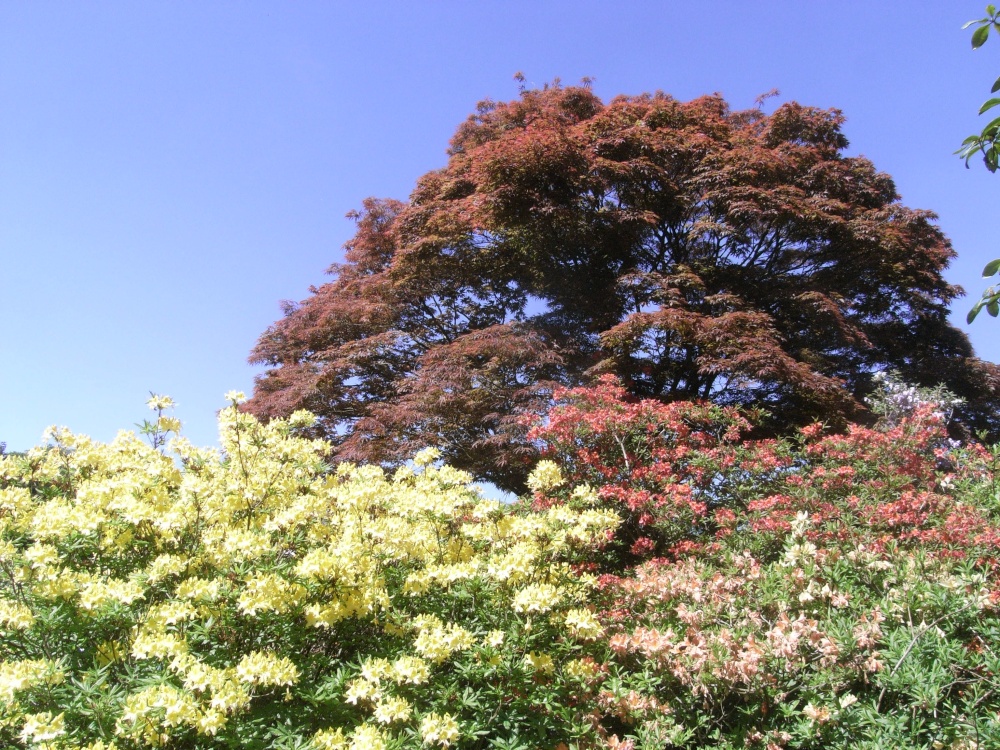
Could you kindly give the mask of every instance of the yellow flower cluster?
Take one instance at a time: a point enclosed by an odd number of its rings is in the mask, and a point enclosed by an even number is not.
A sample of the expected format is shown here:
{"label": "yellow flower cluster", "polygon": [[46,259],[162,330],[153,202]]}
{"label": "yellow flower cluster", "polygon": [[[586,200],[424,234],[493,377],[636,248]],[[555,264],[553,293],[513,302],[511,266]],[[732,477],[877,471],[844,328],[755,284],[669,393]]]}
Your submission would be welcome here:
{"label": "yellow flower cluster", "polygon": [[559,588],[547,583],[531,584],[520,591],[514,598],[513,607],[515,611],[526,613],[543,613],[549,611],[559,604],[562,597],[562,593]]}
{"label": "yellow flower cluster", "polygon": [[420,725],[420,731],[424,743],[444,747],[448,747],[460,738],[460,728],[454,717],[448,714],[438,714],[432,712],[423,718]]}
{"label": "yellow flower cluster", "polygon": [[532,490],[545,492],[544,491],[555,488],[563,484],[565,480],[558,465],[554,462],[550,460],[541,460],[535,467],[528,479],[528,485]]}
{"label": "yellow flower cluster", "polygon": [[551,656],[545,653],[532,651],[524,656],[524,663],[527,668],[533,671],[545,674],[555,671],[555,665]]}
{"label": "yellow flower cluster", "polygon": [[593,640],[603,635],[604,630],[594,613],[587,609],[577,608],[569,610],[566,614],[565,619],[566,625],[571,635],[581,640]]}
{"label": "yellow flower cluster", "polygon": [[42,659],[38,660],[25,660],[10,662],[0,662],[0,701],[9,704],[14,702],[16,693],[38,685],[55,685],[61,683],[65,678],[65,674],[54,661]]}
{"label": "yellow flower cluster", "polygon": [[246,615],[253,616],[262,611],[280,613],[286,612],[297,604],[306,593],[306,589],[301,585],[274,574],[255,574],[243,583],[244,587],[238,599],[238,608]]}
{"label": "yellow flower cluster", "polygon": [[173,729],[180,727],[192,728],[205,735],[214,735],[226,722],[224,714],[217,709],[202,707],[190,692],[165,684],[161,684],[141,690],[126,699],[123,711],[116,724],[117,733],[152,746],[158,746],[168,743]]}
{"label": "yellow flower cluster", "polygon": [[410,704],[406,699],[396,696],[387,696],[379,699],[375,708],[373,715],[377,722],[384,724],[390,724],[397,721],[403,721],[408,720],[412,712],[412,708]]}
{"label": "yellow flower cluster", "polygon": [[[575,549],[601,543],[619,521],[612,511],[559,507],[538,513],[519,513],[481,496],[468,475],[442,464],[434,451],[419,453],[411,466],[389,473],[376,466],[325,465],[328,444],[295,436],[313,418],[304,412],[263,425],[236,407],[243,397],[235,392],[220,415],[221,451],[198,449],[176,436],[165,453],[125,431],[106,445],[57,427],[49,432],[50,444],[19,456],[0,456],[0,561],[8,575],[0,581],[0,646],[36,657],[0,663],[0,723],[23,727],[22,741],[39,743],[52,734],[83,748],[97,738],[71,735],[86,723],[32,693],[32,715],[17,702],[20,695],[114,663],[128,676],[115,709],[117,735],[150,746],[169,744],[186,731],[211,736],[249,710],[260,693],[298,688],[308,659],[333,659],[343,635],[362,630],[403,645],[385,658],[360,660],[360,671],[343,679],[341,698],[355,713],[355,727],[331,727],[307,738],[316,748],[378,748],[418,717],[423,742],[448,748],[461,736],[455,717],[428,711],[406,691],[432,681],[440,664],[486,648],[490,659],[505,641],[504,630],[470,630],[432,603],[456,586],[474,585],[487,591],[501,611],[546,615],[576,641],[597,637],[601,627],[584,606],[594,580],[574,571],[567,562]],[[32,653],[36,631],[56,608],[79,633],[72,655]],[[510,663],[523,659],[536,671],[554,671],[552,655],[520,652]],[[561,480],[555,467],[543,467],[536,481],[550,486]],[[160,414],[160,431],[176,432],[177,424]],[[150,407],[163,411],[173,402],[155,395]]]}
{"label": "yellow flower cluster", "polygon": [[35,714],[26,714],[21,733],[21,740],[35,744],[47,742],[55,739],[65,733],[64,714],[53,716],[49,711]]}
{"label": "yellow flower cluster", "polygon": [[460,626],[455,624],[444,625],[439,619],[433,616],[424,616],[417,621],[419,633],[414,643],[415,650],[422,656],[436,663],[442,662],[449,658],[453,652],[467,649],[473,647],[474,641],[473,635]]}
{"label": "yellow flower cluster", "polygon": [[236,667],[236,673],[240,680],[250,684],[270,686],[289,686],[295,684],[299,677],[298,669],[290,659],[273,654],[256,651],[244,656]]}
{"label": "yellow flower cluster", "polygon": [[6,600],[0,600],[0,625],[7,629],[25,630],[31,627],[34,622],[34,615],[29,607],[19,602]]}

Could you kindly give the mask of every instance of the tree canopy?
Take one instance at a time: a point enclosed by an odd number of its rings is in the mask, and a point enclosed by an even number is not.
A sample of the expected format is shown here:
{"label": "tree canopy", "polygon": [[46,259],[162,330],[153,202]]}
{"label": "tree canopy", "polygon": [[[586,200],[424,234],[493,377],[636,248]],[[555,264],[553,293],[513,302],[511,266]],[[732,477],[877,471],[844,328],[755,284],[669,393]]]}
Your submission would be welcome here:
{"label": "tree canopy", "polygon": [[556,385],[573,386],[603,373],[614,373],[635,397],[661,400],[706,399],[722,405],[754,405],[764,414],[758,430],[775,434],[818,419],[835,425],[862,415],[874,373],[890,368],[919,386],[942,383],[966,401],[958,416],[969,427],[999,430],[1000,368],[976,359],[967,337],[947,322],[948,304],[961,292],[941,275],[955,253],[930,212],[902,206],[892,180],[865,158],[847,156],[842,113],[787,102],[768,115],[761,107],[733,111],[718,94],[683,103],[663,93],[618,97],[605,104],[588,88],[556,84],[504,103],[483,102],[453,136],[447,166],[421,176],[408,202],[368,199],[356,214],[357,232],[347,244],[344,262],[330,267],[333,278],[299,304],[286,303],[283,316],[261,336],[250,361],[269,365],[246,408],[263,417],[283,416],[304,407],[319,415],[316,430],[332,440],[339,459],[395,462],[424,446],[439,446],[448,462],[506,489],[522,490],[533,449],[526,436],[535,416],[545,413]]}

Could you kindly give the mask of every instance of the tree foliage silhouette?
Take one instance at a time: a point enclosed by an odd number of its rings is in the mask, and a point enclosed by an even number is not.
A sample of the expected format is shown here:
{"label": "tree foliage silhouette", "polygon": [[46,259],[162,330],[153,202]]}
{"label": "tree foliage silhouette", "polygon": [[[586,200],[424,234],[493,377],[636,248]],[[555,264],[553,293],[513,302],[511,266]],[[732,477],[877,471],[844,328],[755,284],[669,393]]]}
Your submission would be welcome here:
{"label": "tree foliage silhouette", "polygon": [[332,278],[262,334],[250,360],[271,366],[258,380],[248,409],[265,418],[305,407],[320,415],[317,429],[335,442],[338,458],[394,463],[426,445],[439,446],[448,462],[508,490],[521,491],[533,448],[525,437],[530,415],[544,414],[556,384],[575,386],[602,372],[615,373],[635,397],[759,406],[767,416],[759,429],[776,433],[820,418],[836,425],[861,414],[873,373],[891,367],[915,385],[943,383],[967,401],[961,416],[971,426],[997,430],[998,367],[976,360],[966,336],[947,323],[948,303],[961,292],[941,276],[954,252],[928,212],[902,206],[892,181],[863,157],[846,157],[841,113],[788,102],[767,115],[760,107],[734,112],[719,95],[680,102],[663,93],[623,96],[605,104],[589,89],[555,84],[505,103],[483,102],[452,138],[447,166],[421,176],[408,202],[368,199],[355,217],[358,228]]}

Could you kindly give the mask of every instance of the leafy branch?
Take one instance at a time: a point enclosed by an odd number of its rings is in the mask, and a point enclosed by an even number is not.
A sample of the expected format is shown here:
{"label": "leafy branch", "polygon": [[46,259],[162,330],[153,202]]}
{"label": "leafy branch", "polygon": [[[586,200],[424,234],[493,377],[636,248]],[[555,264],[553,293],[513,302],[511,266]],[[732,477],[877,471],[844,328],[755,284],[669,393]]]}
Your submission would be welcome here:
{"label": "leafy branch", "polygon": [[[985,307],[989,315],[996,318],[1000,312],[1000,287],[996,286],[991,286],[986,289],[983,294],[981,299],[977,302],[970,311],[967,317],[967,322],[971,324],[980,311]],[[983,271],[983,278],[995,275],[1000,269],[1000,259],[994,259],[987,264]]]}
{"label": "leafy branch", "polygon": [[[980,134],[970,136],[963,141],[961,147],[955,153],[965,158],[967,167],[970,159],[978,153],[982,153],[985,165],[992,173],[997,170],[1000,157],[1000,117],[996,117],[985,126]],[[1000,34],[1000,13],[993,4],[986,6],[987,17],[967,22],[962,28],[966,29],[973,25],[979,24],[972,35],[971,41],[973,49],[978,49],[987,41],[991,28]],[[993,97],[985,102],[980,108],[979,115],[983,114],[1000,104],[1000,97]],[[992,94],[1000,93],[1000,77],[994,83],[991,89]]]}
{"label": "leafy branch", "polygon": [[[980,134],[970,136],[963,141],[962,147],[954,153],[966,159],[966,168],[970,159],[978,153],[982,153],[987,170],[996,173],[1000,156],[1000,117],[995,117],[984,128]],[[995,5],[991,4],[986,7],[987,17],[970,21],[964,25],[963,29],[976,25],[971,41],[974,50],[980,48],[987,41],[991,28],[1000,34],[1000,14]],[[985,290],[980,300],[972,307],[967,316],[967,322],[971,324],[984,307],[990,316],[997,317],[1000,312],[1000,288],[992,286]],[[1000,259],[994,259],[983,270],[983,278],[995,275],[1000,269]],[[980,107],[980,115],[1000,105],[1000,97],[992,97]],[[991,94],[1000,93],[1000,76],[991,87]]]}

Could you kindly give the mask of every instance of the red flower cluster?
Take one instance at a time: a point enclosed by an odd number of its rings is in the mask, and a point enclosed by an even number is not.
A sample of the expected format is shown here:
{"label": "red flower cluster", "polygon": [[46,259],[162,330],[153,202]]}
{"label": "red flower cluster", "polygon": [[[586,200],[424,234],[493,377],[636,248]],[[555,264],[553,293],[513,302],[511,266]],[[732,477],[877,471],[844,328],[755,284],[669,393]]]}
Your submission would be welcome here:
{"label": "red flower cluster", "polygon": [[941,415],[930,405],[883,429],[853,425],[845,433],[827,434],[818,423],[805,428],[792,438],[780,440],[740,440],[751,425],[738,410],[706,403],[632,400],[614,376],[605,376],[590,387],[556,391],[557,406],[530,433],[545,458],[555,461],[565,480],[561,485],[534,493],[535,507],[574,502],[573,487],[591,484],[601,504],[617,509],[623,521],[608,551],[608,567],[619,570],[655,557],[677,558],[720,551],[720,541],[739,531],[740,544],[765,556],[779,553],[798,513],[808,513],[811,520],[805,539],[814,544],[849,543],[877,552],[889,547],[919,547],[924,554],[994,560],[1000,528],[980,510],[958,504],[947,488],[983,478],[989,453],[980,446],[951,449]]}

